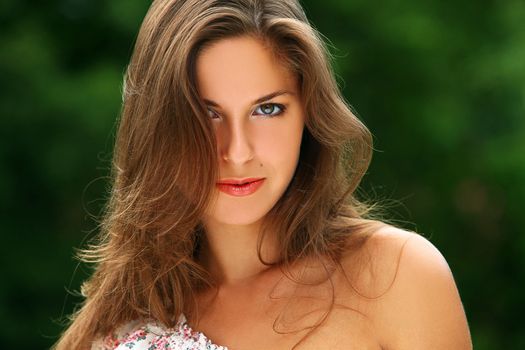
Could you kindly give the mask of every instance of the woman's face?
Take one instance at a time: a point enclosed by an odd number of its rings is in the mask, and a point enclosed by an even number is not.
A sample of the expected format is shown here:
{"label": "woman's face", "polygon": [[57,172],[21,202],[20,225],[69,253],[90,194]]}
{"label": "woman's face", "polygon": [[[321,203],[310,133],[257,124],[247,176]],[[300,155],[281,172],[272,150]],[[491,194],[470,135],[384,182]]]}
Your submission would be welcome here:
{"label": "woman's face", "polygon": [[268,49],[255,39],[248,37],[237,37],[216,42],[202,51],[197,59],[196,65],[199,94],[208,107],[210,118],[216,133],[220,170],[219,184],[227,179],[241,179],[251,178],[264,179],[248,186],[252,189],[259,186],[255,192],[230,185],[216,185],[217,199],[208,209],[206,220],[212,220],[217,223],[236,225],[245,225],[257,222],[264,217],[281,197],[291,180],[297,165],[304,123],[304,110],[301,102],[296,79],[291,72],[280,64]]}

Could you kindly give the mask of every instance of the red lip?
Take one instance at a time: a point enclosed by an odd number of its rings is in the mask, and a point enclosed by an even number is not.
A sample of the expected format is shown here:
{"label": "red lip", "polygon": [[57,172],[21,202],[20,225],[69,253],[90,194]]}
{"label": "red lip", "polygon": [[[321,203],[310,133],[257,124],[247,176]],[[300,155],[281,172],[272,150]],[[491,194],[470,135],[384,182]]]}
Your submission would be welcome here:
{"label": "red lip", "polygon": [[262,180],[264,178],[248,178],[240,179],[231,178],[227,179],[222,179],[217,182],[219,184],[233,184],[237,185],[250,183],[256,181]]}
{"label": "red lip", "polygon": [[[232,196],[238,197],[247,196],[252,194],[258,190],[263,184],[265,178],[255,179],[255,181],[251,181],[255,178],[241,179],[224,179],[220,181],[223,183],[217,183],[217,186],[220,191]],[[225,182],[230,180],[230,183]]]}

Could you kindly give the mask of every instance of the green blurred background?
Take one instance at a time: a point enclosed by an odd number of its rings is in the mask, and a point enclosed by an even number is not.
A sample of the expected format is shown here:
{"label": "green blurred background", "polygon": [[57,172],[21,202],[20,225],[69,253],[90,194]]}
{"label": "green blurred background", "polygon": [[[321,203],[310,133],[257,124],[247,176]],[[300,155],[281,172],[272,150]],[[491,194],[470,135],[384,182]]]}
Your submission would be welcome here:
{"label": "green blurred background", "polygon": [[[374,134],[377,152],[362,187],[373,198],[399,199],[391,214],[403,226],[424,233],[447,258],[458,284],[470,324],[475,349],[525,349],[525,304],[523,300],[525,276],[525,216],[523,212],[525,191],[525,0],[487,1],[457,0],[453,2],[412,0],[376,2],[359,0],[304,0],[303,4],[313,24],[330,40],[339,82],[347,99]],[[0,5],[0,169],[1,217],[0,349],[46,349],[55,341],[63,326],[56,320],[70,313],[80,297],[67,294],[67,290],[75,291],[90,271],[71,257],[97,227],[91,215],[97,215],[106,197],[108,172],[116,121],[121,103],[121,81],[140,24],[150,1],[108,0],[66,0],[30,1],[1,0]]]}

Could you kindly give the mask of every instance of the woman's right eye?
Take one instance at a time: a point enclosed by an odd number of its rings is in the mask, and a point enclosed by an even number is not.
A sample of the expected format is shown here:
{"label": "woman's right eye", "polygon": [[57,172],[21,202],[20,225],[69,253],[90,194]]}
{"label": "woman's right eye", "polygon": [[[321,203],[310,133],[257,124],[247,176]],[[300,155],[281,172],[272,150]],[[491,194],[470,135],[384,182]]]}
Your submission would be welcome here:
{"label": "woman's right eye", "polygon": [[214,109],[208,108],[208,115],[213,119],[215,119],[215,117],[218,117],[218,114],[213,110]]}

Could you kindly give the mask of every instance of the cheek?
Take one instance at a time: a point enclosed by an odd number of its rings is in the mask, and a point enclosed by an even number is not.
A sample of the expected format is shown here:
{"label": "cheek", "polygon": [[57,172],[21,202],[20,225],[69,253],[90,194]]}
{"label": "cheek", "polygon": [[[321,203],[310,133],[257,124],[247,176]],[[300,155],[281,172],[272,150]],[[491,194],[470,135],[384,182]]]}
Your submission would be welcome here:
{"label": "cheek", "polygon": [[274,123],[271,126],[257,130],[256,140],[258,140],[257,147],[257,153],[263,161],[279,169],[284,170],[294,169],[299,155],[300,146],[302,134],[302,125],[289,123]]}

